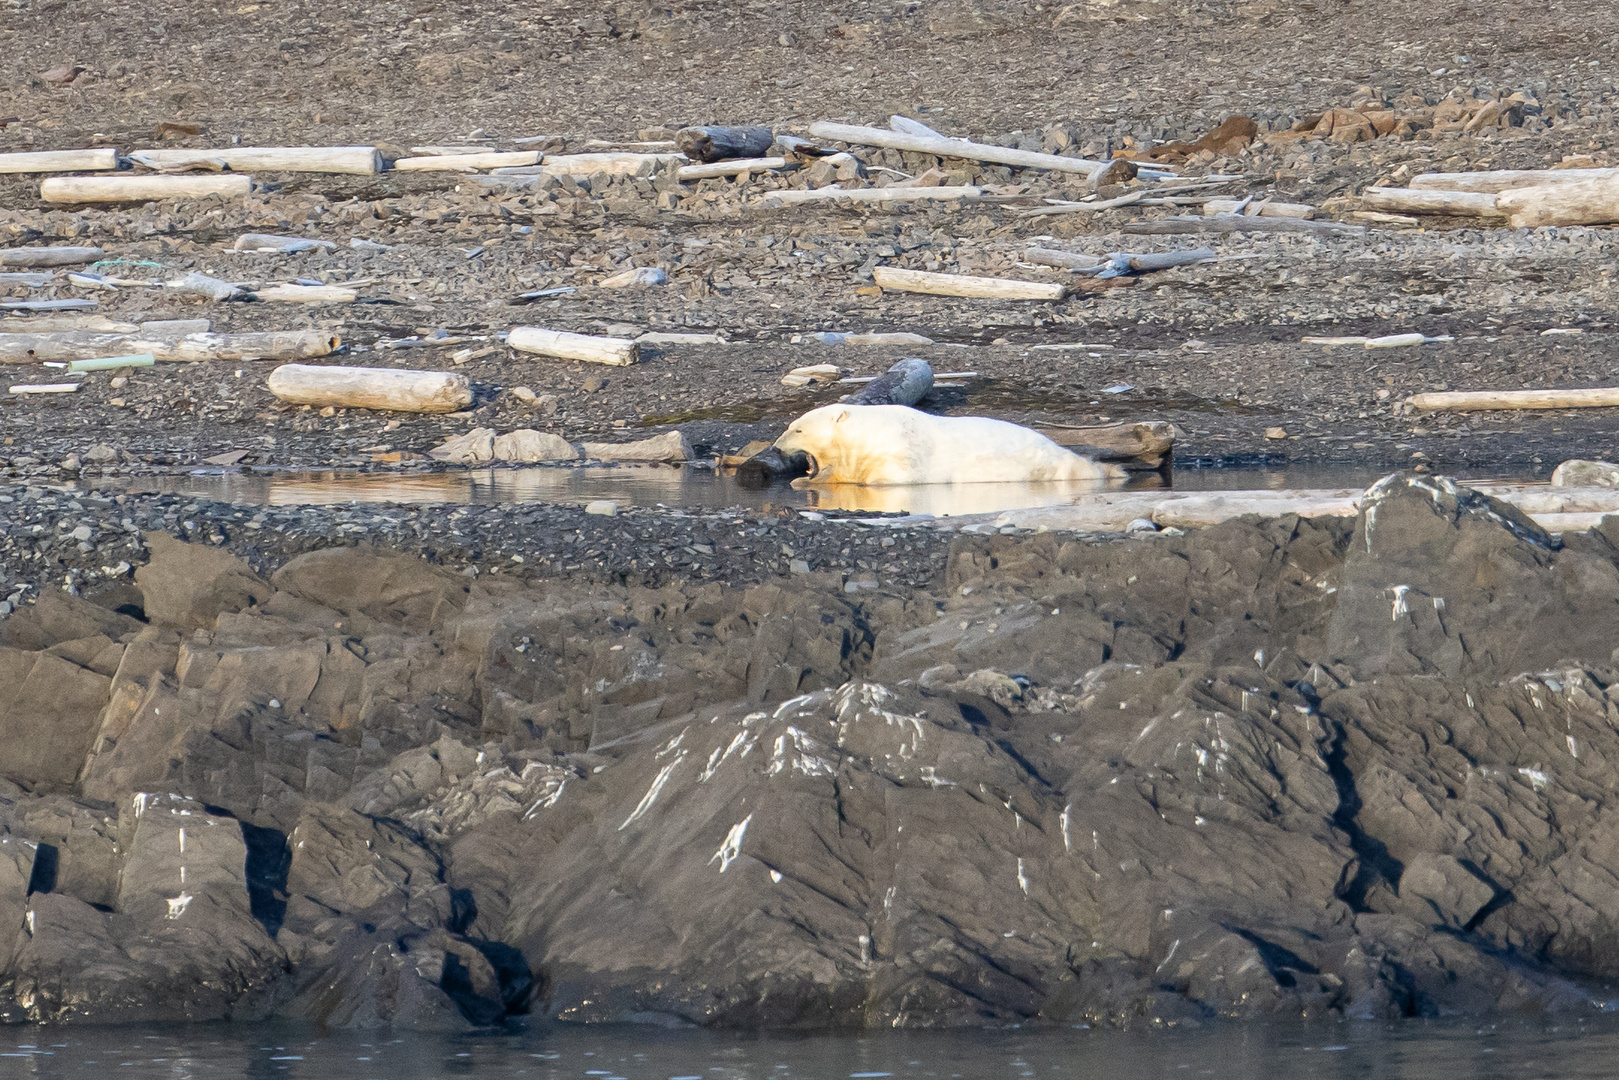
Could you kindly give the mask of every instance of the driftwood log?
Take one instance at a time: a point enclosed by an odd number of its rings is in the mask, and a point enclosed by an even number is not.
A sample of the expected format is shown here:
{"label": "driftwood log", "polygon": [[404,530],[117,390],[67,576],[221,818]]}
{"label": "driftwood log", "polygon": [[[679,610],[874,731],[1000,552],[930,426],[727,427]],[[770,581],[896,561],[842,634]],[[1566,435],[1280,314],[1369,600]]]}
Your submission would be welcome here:
{"label": "driftwood log", "polygon": [[1060,283],[1033,282],[973,276],[944,274],[890,267],[878,267],[873,270],[873,280],[880,287],[886,290],[961,297],[1024,300],[1060,300],[1066,295],[1067,286]]}
{"label": "driftwood log", "polygon": [[1134,235],[1181,235],[1205,233],[1306,233],[1347,238],[1366,238],[1368,231],[1365,227],[1326,221],[1223,215],[1208,217],[1181,215],[1171,217],[1125,223],[1120,231]]}
{"label": "driftwood log", "polygon": [[1619,222],[1619,173],[1608,176],[1567,183],[1554,183],[1511,189],[1495,197],[1511,228],[1609,224]]}
{"label": "driftwood log", "polygon": [[284,331],[229,334],[199,333],[175,336],[158,333],[117,334],[82,331],[24,333],[0,333],[0,364],[26,364],[44,361],[67,361],[117,354],[152,353],[159,361],[180,362],[250,360],[296,360],[329,355],[341,346],[341,337],[321,331]]}
{"label": "driftwood log", "polygon": [[763,126],[724,127],[720,126],[698,126],[679,129],[675,138],[676,145],[685,156],[695,162],[708,163],[737,158],[758,158],[766,155],[774,143],[775,137],[771,129]]}
{"label": "driftwood log", "polygon": [[1160,469],[1170,464],[1176,435],[1175,425],[1164,421],[1145,421],[1096,426],[1050,426],[1034,425],[1034,430],[1065,447],[1097,459],[1152,470]]}
{"label": "driftwood log", "polygon": [[117,170],[117,152],[113,147],[75,150],[10,153],[0,154],[0,174],[13,174],[55,172],[99,171]]}
{"label": "driftwood log", "polygon": [[681,166],[677,172],[677,178],[683,181],[689,181],[738,175],[745,173],[774,171],[784,169],[788,163],[786,157],[753,157],[749,158],[721,161],[707,164],[697,164]]}
{"label": "driftwood log", "polygon": [[1500,216],[1504,213],[1497,206],[1497,196],[1489,193],[1400,188],[1367,187],[1362,196],[1362,203],[1370,209],[1436,215]]}
{"label": "driftwood log", "polygon": [[246,196],[252,188],[252,177],[239,174],[193,176],[187,175],[139,175],[124,174],[116,176],[72,177],[51,177],[41,183],[41,198],[46,202],[64,204],[103,202],[137,202],[171,199],[189,199],[210,197],[234,198]]}
{"label": "driftwood log", "polygon": [[1619,176],[1619,168],[1582,168],[1578,169],[1502,170],[1450,173],[1423,173],[1413,177],[1408,186],[1413,189],[1487,193],[1498,194],[1510,189],[1551,184],[1565,184]]}
{"label": "driftwood log", "polygon": [[918,358],[904,358],[895,363],[888,371],[844,399],[854,405],[890,405],[913,406],[932,390],[935,381],[931,365],[925,360]]}
{"label": "driftwood log", "polygon": [[391,167],[393,171],[464,171],[512,167],[533,166],[539,163],[541,154],[537,151],[515,151],[432,155],[404,158],[394,161]]}
{"label": "driftwood log", "polygon": [[550,330],[537,327],[516,327],[508,335],[508,345],[517,351],[615,366],[633,365],[639,361],[639,350],[636,342],[629,339],[594,336]]}
{"label": "driftwood log", "polygon": [[363,146],[338,147],[234,147],[211,149],[154,148],[136,151],[141,158],[155,166],[169,168],[221,161],[235,173],[257,170],[276,172],[305,172],[366,175],[377,173],[381,168],[381,155],[375,147]]}
{"label": "driftwood log", "polygon": [[891,130],[823,122],[811,124],[810,135],[817,139],[842,142],[853,145],[876,146],[947,157],[1082,174],[1088,178],[1107,169],[1109,163],[981,144],[967,140],[915,134]]}
{"label": "driftwood log", "polygon": [[105,252],[99,247],[60,246],[56,247],[27,247],[0,249],[0,267],[14,268],[21,267],[49,267],[75,265],[94,262],[102,258]]}
{"label": "driftwood log", "polygon": [[467,377],[459,373],[380,368],[286,364],[272,371],[267,381],[268,389],[280,400],[294,404],[422,413],[443,413],[460,411],[472,403],[473,397]]}
{"label": "driftwood log", "polygon": [[1240,212],[1247,216],[1307,219],[1312,218],[1317,208],[1311,204],[1242,200],[1231,198],[1205,200],[1203,207],[1204,216]]}
{"label": "driftwood log", "polygon": [[979,199],[984,194],[983,189],[973,186],[925,187],[848,188],[831,186],[815,189],[791,189],[765,192],[764,204],[767,208],[816,202],[844,200],[861,203],[872,203],[910,201],[946,201]]}
{"label": "driftwood log", "polygon": [[1619,406],[1619,387],[1582,389],[1497,391],[1460,391],[1419,393],[1408,398],[1405,403],[1413,409],[1432,411],[1536,410],[1608,407]]}

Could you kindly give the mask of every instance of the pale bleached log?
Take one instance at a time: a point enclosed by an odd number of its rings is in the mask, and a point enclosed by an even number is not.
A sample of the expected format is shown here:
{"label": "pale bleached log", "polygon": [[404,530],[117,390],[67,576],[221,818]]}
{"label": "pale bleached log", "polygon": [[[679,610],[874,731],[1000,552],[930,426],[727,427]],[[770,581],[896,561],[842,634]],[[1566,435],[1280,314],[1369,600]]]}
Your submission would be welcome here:
{"label": "pale bleached log", "polygon": [[1488,193],[1368,187],[1360,199],[1369,209],[1387,211],[1401,211],[1418,214],[1478,216],[1486,217],[1501,216],[1502,211],[1497,208],[1497,196]]}
{"label": "pale bleached log", "polygon": [[68,246],[51,247],[27,247],[0,249],[0,267],[48,267],[74,265],[94,262],[102,258],[104,251],[98,247]]}
{"label": "pale bleached log", "polygon": [[1024,261],[1033,264],[1072,270],[1084,270],[1095,269],[1110,261],[1103,257],[1060,250],[1035,247],[1027,249],[1024,254]]}
{"label": "pale bleached log", "polygon": [[155,165],[170,167],[220,160],[236,173],[258,170],[276,172],[305,172],[368,175],[381,171],[381,157],[376,148],[367,146],[343,146],[339,147],[234,147],[211,149],[156,148],[137,151],[139,155]]}
{"label": "pale bleached log", "polygon": [[841,200],[863,203],[873,203],[911,201],[954,201],[979,199],[984,193],[981,188],[973,186],[929,187],[846,188],[833,186],[815,189],[794,189],[770,191],[764,194],[764,206],[772,207]]}
{"label": "pale bleached log", "polygon": [[190,199],[210,197],[234,198],[247,196],[252,186],[251,176],[237,174],[196,176],[186,175],[141,175],[124,174],[116,176],[81,177],[51,177],[41,183],[41,198],[47,202],[65,204],[104,202],[137,202],[173,199]]}
{"label": "pale bleached log", "polygon": [[288,237],[269,234],[247,233],[238,237],[228,250],[245,253],[274,253],[285,254],[300,253],[314,249],[335,250],[337,245],[330,241],[295,237]]}
{"label": "pale bleached log", "polygon": [[421,156],[458,155],[488,153],[495,152],[497,148],[493,145],[436,146],[414,146],[409,149],[412,156]]}
{"label": "pale bleached log", "polygon": [[947,157],[1081,174],[1088,178],[1107,169],[1110,163],[994,146],[961,139],[922,135],[883,129],[825,122],[811,124],[811,137],[857,145],[875,146]]}
{"label": "pale bleached log", "polygon": [[1619,406],[1619,387],[1581,389],[1496,391],[1461,391],[1420,393],[1406,399],[1406,404],[1413,409],[1432,411],[1532,410],[1590,408]]}
{"label": "pale bleached log", "polygon": [[51,394],[76,392],[80,384],[74,383],[58,383],[56,384],[33,384],[13,385],[9,386],[9,392],[16,395],[35,394]]}
{"label": "pale bleached log", "polygon": [[14,174],[56,172],[105,171],[117,169],[117,151],[113,148],[95,148],[74,150],[12,153],[0,154],[0,174]]}
{"label": "pale bleached log", "polygon": [[176,336],[161,332],[103,333],[81,330],[56,332],[0,333],[0,364],[25,364],[46,361],[65,361],[117,354],[152,353],[159,361],[186,362],[248,360],[298,360],[328,355],[341,346],[341,337],[321,331],[289,331],[228,334],[199,333]]}
{"label": "pale bleached log", "polygon": [[760,157],[719,161],[710,163],[681,166],[677,172],[677,178],[684,181],[689,181],[730,176],[746,173],[772,171],[785,168],[787,164],[785,157]]}
{"label": "pale bleached log", "polygon": [[310,286],[294,284],[280,284],[257,290],[253,293],[259,301],[305,303],[329,303],[344,304],[356,302],[359,293],[352,289],[335,286]]}
{"label": "pale bleached log", "polygon": [[461,171],[529,166],[538,165],[541,154],[537,151],[513,151],[509,152],[496,152],[431,155],[398,159],[391,165],[392,171]]}
{"label": "pale bleached log", "polygon": [[1507,190],[1496,197],[1500,210],[1507,215],[1509,226],[1513,228],[1608,224],[1619,222],[1619,173],[1609,176],[1569,183],[1553,183]]}
{"label": "pale bleached log", "polygon": [[55,311],[76,311],[94,309],[99,305],[97,300],[83,298],[58,299],[0,301],[0,311],[50,312]]}
{"label": "pale bleached log", "polygon": [[1233,198],[1206,199],[1202,204],[1203,212],[1207,217],[1222,213],[1234,213],[1241,207],[1245,216],[1309,219],[1315,214],[1317,208],[1310,204],[1241,200]]}
{"label": "pale bleached log", "polygon": [[963,297],[1023,300],[1061,300],[1066,294],[1067,286],[1060,283],[1045,283],[962,275],[952,275],[890,267],[878,267],[873,270],[873,281],[885,290]]}
{"label": "pale bleached log", "polygon": [[33,288],[42,287],[55,280],[55,275],[51,273],[39,272],[0,272],[0,286],[8,286],[17,285]]}
{"label": "pale bleached log", "polygon": [[1122,232],[1134,235],[1180,235],[1210,233],[1306,233],[1347,238],[1366,238],[1368,231],[1366,227],[1343,224],[1337,222],[1281,218],[1249,217],[1238,215],[1221,214],[1211,217],[1196,217],[1185,215],[1130,222],[1121,227]]}
{"label": "pale bleached log", "polygon": [[1407,185],[1413,189],[1488,193],[1497,194],[1511,189],[1552,184],[1566,184],[1619,176],[1619,168],[1581,168],[1577,169],[1503,170],[1449,173],[1430,172],[1413,176]]}
{"label": "pale bleached log", "polygon": [[287,364],[273,370],[267,381],[268,390],[280,400],[294,404],[421,413],[442,413],[459,411],[472,404],[472,393],[467,376],[457,373],[381,368]]}
{"label": "pale bleached log", "polygon": [[518,351],[614,366],[627,366],[639,362],[639,348],[635,340],[595,336],[549,330],[537,327],[516,327],[509,333],[507,345]]}
{"label": "pale bleached log", "polygon": [[[1080,495],[1070,505],[1009,511],[994,515],[979,515],[983,522],[1026,529],[1089,531],[1122,531],[1137,519],[1145,518],[1162,527],[1202,527],[1246,516],[1348,517],[1357,514],[1365,491],[1358,489],[1294,489],[1277,491],[1198,492],[1118,492]],[[1472,488],[1516,507],[1547,530],[1566,531],[1594,527],[1605,515],[1619,513],[1619,489],[1552,489],[1510,485],[1468,484]],[[973,520],[957,519],[956,525],[974,524]]]}
{"label": "pale bleached log", "polygon": [[680,154],[654,153],[607,152],[566,155],[543,155],[539,165],[497,169],[494,175],[578,176],[600,173],[619,175],[648,175],[662,165],[673,163],[686,164],[688,159]]}

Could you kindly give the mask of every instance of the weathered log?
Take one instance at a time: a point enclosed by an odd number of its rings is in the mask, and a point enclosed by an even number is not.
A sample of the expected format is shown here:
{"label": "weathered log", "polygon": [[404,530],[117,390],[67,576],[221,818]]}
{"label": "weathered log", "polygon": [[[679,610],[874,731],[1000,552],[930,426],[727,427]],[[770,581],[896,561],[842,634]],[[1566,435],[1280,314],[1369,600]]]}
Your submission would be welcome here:
{"label": "weathered log", "polygon": [[1246,216],[1311,219],[1317,210],[1312,204],[1242,200],[1232,198],[1207,199],[1203,204],[1203,213],[1207,216],[1241,211]]}
{"label": "weathered log", "polygon": [[1498,194],[1511,189],[1552,184],[1567,184],[1619,176],[1619,168],[1580,168],[1576,169],[1505,170],[1447,173],[1432,172],[1419,174],[1410,180],[1408,185],[1411,189],[1485,193]]}
{"label": "weathered log", "polygon": [[1022,300],[1060,300],[1066,295],[1067,287],[1060,283],[1044,283],[962,275],[951,275],[889,267],[878,267],[873,270],[873,280],[880,287],[886,290],[964,297]]}
{"label": "weathered log", "polygon": [[1140,273],[1147,273],[1213,261],[1217,256],[1216,252],[1208,247],[1169,252],[1136,254],[1132,253],[1110,253],[1102,264],[1093,268],[1076,270],[1077,273],[1102,279],[1110,279]]}
{"label": "weathered log", "polygon": [[1619,222],[1619,174],[1569,183],[1554,183],[1508,190],[1497,196],[1497,204],[1506,217],[1511,228],[1609,224]]}
{"label": "weathered log", "polygon": [[1619,387],[1581,389],[1496,391],[1460,391],[1419,393],[1408,398],[1405,403],[1413,409],[1435,411],[1533,410],[1608,407],[1619,406]]}
{"label": "weathered log", "polygon": [[272,371],[267,381],[268,389],[280,400],[294,404],[422,413],[440,413],[461,411],[472,403],[472,393],[467,376],[458,373],[379,368],[286,364]]}
{"label": "weathered log", "polygon": [[712,163],[681,166],[677,172],[677,178],[683,181],[689,181],[738,175],[746,173],[780,170],[786,167],[788,160],[784,157],[756,157],[721,161]]}
{"label": "weathered log", "polygon": [[354,289],[332,286],[310,286],[295,284],[280,284],[257,290],[253,293],[259,301],[306,303],[354,303],[359,295]]}
{"label": "weathered log", "polygon": [[51,273],[25,272],[0,272],[0,285],[7,286],[17,285],[34,288],[45,286],[55,279],[55,275]]}
{"label": "weathered log", "polygon": [[233,147],[201,150],[193,149],[161,148],[140,150],[138,154],[155,165],[173,167],[220,159],[233,171],[307,172],[364,175],[376,174],[381,168],[381,157],[376,147],[362,146],[337,147]]}
{"label": "weathered log", "polygon": [[27,247],[0,249],[0,267],[48,267],[74,265],[94,262],[102,258],[104,251],[100,247],[61,246],[57,247]]}
{"label": "weathered log", "polygon": [[810,133],[814,138],[843,142],[848,144],[876,146],[948,157],[990,162],[1026,168],[1035,168],[1080,174],[1089,177],[1108,168],[1108,163],[994,146],[961,139],[922,135],[882,129],[824,122],[811,124]]}
{"label": "weathered log", "polygon": [[117,170],[117,151],[113,147],[75,150],[13,153],[0,154],[0,174],[13,174],[53,172],[100,171]]}
{"label": "weathered log", "polygon": [[19,395],[30,394],[45,394],[68,393],[76,392],[80,384],[74,383],[60,383],[56,384],[30,384],[12,385],[8,388],[10,393]]}
{"label": "weathered log", "polygon": [[1176,434],[1174,424],[1163,421],[1145,421],[1096,426],[1060,427],[1033,425],[1034,429],[1059,444],[1099,460],[1118,462],[1138,462],[1150,468],[1160,468],[1171,460]]}
{"label": "weathered log", "polygon": [[815,189],[794,189],[765,192],[764,205],[770,207],[839,200],[868,203],[928,200],[934,201],[974,200],[983,196],[983,189],[974,186],[927,187],[849,188],[832,186]]}
{"label": "weathered log", "polygon": [[331,241],[253,233],[246,233],[238,237],[228,250],[247,253],[279,253],[284,254],[299,253],[315,249],[335,250],[338,246]]}
{"label": "weathered log", "polygon": [[1171,217],[1131,222],[1122,226],[1121,232],[1134,235],[1180,235],[1206,233],[1307,233],[1346,238],[1366,238],[1368,231],[1366,227],[1349,225],[1331,221],[1318,221],[1287,218],[1248,217],[1237,215],[1218,215],[1211,217],[1181,215]]}
{"label": "weathered log", "polygon": [[770,128],[762,126],[725,127],[721,126],[682,127],[676,134],[675,141],[680,151],[694,162],[710,163],[729,159],[762,157],[767,154],[776,138]]}
{"label": "weathered log", "polygon": [[576,176],[600,173],[616,175],[649,175],[661,165],[686,162],[685,156],[678,154],[654,153],[609,152],[566,155],[543,155],[539,165],[501,168],[496,170],[494,175],[517,176],[523,175],[542,176]]}
{"label": "weathered log", "polygon": [[508,345],[518,351],[614,366],[634,365],[640,359],[637,342],[627,339],[595,336],[549,330],[537,327],[516,327],[508,335]]}
{"label": "weathered log", "polygon": [[98,305],[98,301],[84,298],[0,301],[0,311],[27,311],[31,312],[52,311],[69,311],[95,309]]}
{"label": "weathered log", "polygon": [[174,199],[188,199],[209,197],[234,198],[246,196],[252,190],[251,176],[236,174],[198,176],[121,174],[116,176],[78,177],[51,177],[41,183],[41,198],[47,202],[65,204],[104,202],[135,202]]}
{"label": "weathered log", "polygon": [[1419,214],[1479,216],[1486,217],[1501,216],[1503,212],[1497,206],[1497,198],[1494,194],[1405,188],[1367,187],[1362,196],[1362,201],[1368,208],[1386,211],[1401,211]]}
{"label": "weathered log", "polygon": [[144,328],[136,334],[77,331],[22,333],[0,333],[0,364],[24,364],[50,360],[64,361],[116,354],[152,353],[160,361],[189,362],[217,360],[297,360],[328,355],[341,346],[341,337],[320,331],[293,331],[228,334],[197,333],[174,337],[160,332],[147,333]]}
{"label": "weathered log", "polygon": [[931,366],[927,361],[919,358],[904,358],[895,363],[889,370],[845,399],[856,405],[890,405],[913,406],[933,389],[934,378]]}
{"label": "weathered log", "polygon": [[1091,270],[1102,266],[1109,261],[1099,256],[1036,247],[1027,249],[1024,254],[1024,261],[1034,264],[1072,270]]}
{"label": "weathered log", "polygon": [[515,151],[511,152],[496,152],[432,155],[397,159],[391,166],[393,171],[464,171],[538,165],[541,156],[539,151]]}

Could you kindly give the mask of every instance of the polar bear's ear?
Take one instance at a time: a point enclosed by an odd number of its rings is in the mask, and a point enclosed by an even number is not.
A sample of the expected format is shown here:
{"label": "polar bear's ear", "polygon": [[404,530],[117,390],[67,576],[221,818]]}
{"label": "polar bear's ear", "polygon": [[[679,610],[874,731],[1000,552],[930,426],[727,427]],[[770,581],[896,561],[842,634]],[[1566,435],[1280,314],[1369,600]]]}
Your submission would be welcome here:
{"label": "polar bear's ear", "polygon": [[833,423],[842,423],[848,416],[848,411],[844,408],[839,408],[833,418]]}

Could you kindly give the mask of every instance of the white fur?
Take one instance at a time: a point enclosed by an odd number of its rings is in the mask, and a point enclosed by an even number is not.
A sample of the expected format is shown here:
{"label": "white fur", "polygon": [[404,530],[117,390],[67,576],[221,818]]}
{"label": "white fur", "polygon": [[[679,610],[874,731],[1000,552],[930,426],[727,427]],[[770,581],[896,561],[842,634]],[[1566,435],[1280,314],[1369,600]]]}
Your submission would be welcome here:
{"label": "white fur", "polygon": [[1122,470],[1074,453],[1037,432],[1008,422],[980,417],[942,417],[895,405],[861,406],[840,404],[817,408],[796,419],[774,445],[785,453],[804,451],[812,458],[812,476],[795,482],[795,486],[850,484],[882,486],[1008,482],[1021,483],[1104,479],[1122,476]]}

